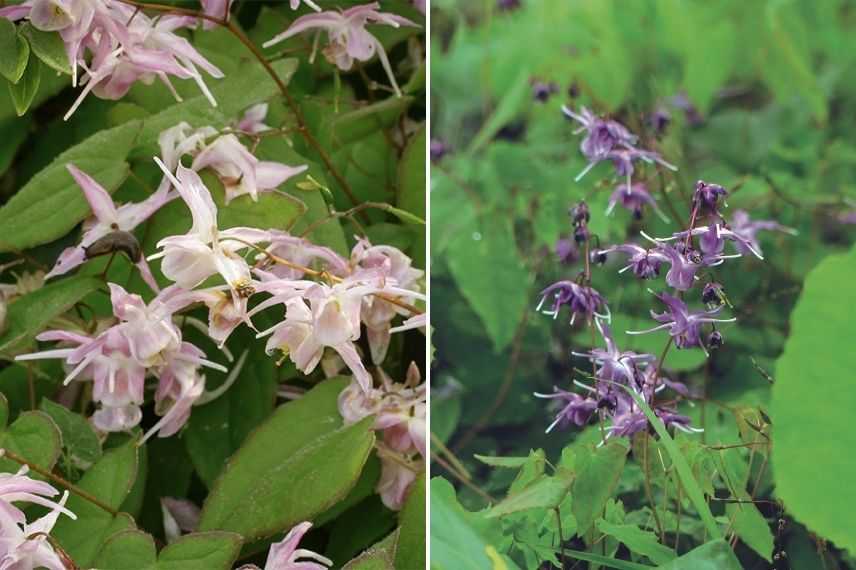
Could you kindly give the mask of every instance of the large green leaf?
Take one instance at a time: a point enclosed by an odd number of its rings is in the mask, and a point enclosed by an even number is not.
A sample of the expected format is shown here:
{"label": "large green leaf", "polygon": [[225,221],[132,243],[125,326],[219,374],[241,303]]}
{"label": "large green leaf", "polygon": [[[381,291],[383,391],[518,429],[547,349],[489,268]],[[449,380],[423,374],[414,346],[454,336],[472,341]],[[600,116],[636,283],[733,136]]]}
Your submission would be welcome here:
{"label": "large green leaf", "polygon": [[[9,409],[6,397],[0,392],[0,449],[5,449],[40,467],[50,470],[58,458],[61,448],[60,431],[50,417],[41,412],[23,412],[10,426],[6,426]],[[20,465],[6,458],[0,458],[0,472],[12,472],[17,471]]]}
{"label": "large green leaf", "polygon": [[496,351],[500,351],[510,343],[524,309],[530,304],[529,292],[530,276],[519,257],[512,226],[504,215],[485,220],[477,228],[471,226],[461,230],[447,246],[446,254],[449,268],[461,292],[480,318],[493,342]]}
{"label": "large green leaf", "polygon": [[21,250],[52,241],[66,234],[76,225],[91,214],[90,208],[81,190],[67,170],[66,165],[71,163],[94,178],[109,192],[115,191],[128,174],[128,165],[125,159],[133,146],[140,128],[139,121],[132,121],[121,126],[99,132],[61,154],[46,168],[37,174],[0,209],[0,224],[4,229],[0,242],[0,252]]}
{"label": "large green leaf", "polygon": [[666,564],[659,566],[659,570],[742,570],[742,566],[728,543],[721,539],[717,539],[709,542]]}
{"label": "large green leaf", "polygon": [[856,304],[856,289],[846,285],[856,279],[856,248],[848,254],[828,257],[809,274],[799,301],[791,315],[791,333],[776,366],[771,408],[773,442],[772,463],[777,493],[793,516],[814,532],[832,541],[838,546],[856,552],[856,522],[851,509],[856,502],[856,490],[851,483],[856,477],[856,459],[852,452],[856,445],[856,433],[851,428],[856,395],[853,384],[853,372],[856,367],[856,353],[853,349],[856,327],[851,310]]}
{"label": "large green leaf", "polygon": [[399,531],[395,531],[381,541],[371,547],[343,566],[343,570],[395,570],[399,568],[426,568],[424,558],[420,564],[415,560],[407,559],[406,565],[399,565],[394,562],[398,559],[397,550]]}
{"label": "large green leaf", "polygon": [[184,536],[164,548],[158,556],[153,538],[142,531],[130,529],[115,533],[105,541],[96,558],[94,566],[101,570],[230,570],[240,550],[241,542],[240,536],[233,533],[218,532],[196,533]]}
{"label": "large green leaf", "polygon": [[24,24],[20,32],[26,37],[33,52],[40,60],[55,70],[68,75],[72,73],[64,43],[58,32],[46,32],[37,29],[28,24]]}
{"label": "large green leaf", "polygon": [[40,403],[41,410],[50,416],[58,427],[62,435],[62,444],[74,464],[82,468],[87,468],[101,457],[102,451],[100,442],[91,423],[83,416],[73,412],[64,406],[45,398]]}
{"label": "large green leaf", "polygon": [[[105,540],[114,533],[134,526],[133,519],[122,513],[116,517],[99,506],[75,494],[71,494],[66,507],[77,515],[77,521],[61,516],[52,532],[53,536],[80,567],[89,567]],[[138,450],[133,440],[109,451],[79,480],[78,486],[112,509],[119,509],[132,487],[137,474],[138,460]]]}
{"label": "large green leaf", "polygon": [[[426,146],[426,128],[424,125],[411,139],[402,156],[398,168],[398,185],[396,203],[398,207],[421,218],[426,220],[426,168],[425,164]],[[416,227],[415,232],[418,237],[411,249],[411,255],[417,267],[425,267],[425,246],[426,236],[424,227]]]}
{"label": "large green leaf", "polygon": [[587,452],[580,450],[577,456],[575,471],[577,475],[572,488],[572,495],[574,499],[572,509],[578,524],[578,531],[580,535],[586,534],[592,526],[596,519],[600,517],[607,502],[617,485],[624,467],[628,450],[627,445],[621,441],[610,441],[607,445],[601,446]]}
{"label": "large green leaf", "polygon": [[656,564],[662,564],[672,561],[675,557],[675,553],[671,548],[660,543],[657,537],[653,532],[645,531],[633,524],[614,524],[600,518],[596,524],[598,531],[613,537],[625,545],[633,552],[646,557]]}
{"label": "large green leaf", "polygon": [[404,505],[399,515],[400,527],[397,548],[395,554],[396,568],[404,568],[410,566],[414,568],[426,568],[426,477],[424,472],[412,484]]}
{"label": "large green leaf", "polygon": [[250,436],[230,461],[205,503],[200,520],[200,530],[227,530],[240,533],[248,540],[265,537],[286,529],[303,520],[310,520],[343,498],[357,481],[374,442],[371,417],[347,427],[342,427],[337,405],[338,395],[348,382],[344,378],[323,382],[300,399],[283,405]]}
{"label": "large green leaf", "polygon": [[562,472],[554,476],[542,476],[519,492],[513,494],[499,503],[486,513],[486,517],[491,518],[498,517],[534,508],[547,509],[553,509],[560,505],[574,481],[573,474]]}
{"label": "large green leaf", "polygon": [[0,355],[8,358],[47,326],[51,320],[67,311],[87,295],[102,285],[100,280],[89,277],[71,277],[54,282],[17,299],[8,305],[7,330],[0,338]]}

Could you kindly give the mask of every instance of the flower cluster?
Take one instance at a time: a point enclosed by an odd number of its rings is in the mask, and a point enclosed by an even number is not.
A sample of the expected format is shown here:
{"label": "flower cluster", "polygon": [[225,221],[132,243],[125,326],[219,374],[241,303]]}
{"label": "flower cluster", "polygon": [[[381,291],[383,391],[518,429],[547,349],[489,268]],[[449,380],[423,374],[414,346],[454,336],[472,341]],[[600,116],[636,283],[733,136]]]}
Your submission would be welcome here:
{"label": "flower cluster", "polygon": [[[238,377],[243,361],[241,357],[217,392],[206,395],[203,366],[227,373],[227,368],[208,360],[200,348],[184,340],[176,318],[183,311],[201,303],[209,309],[207,334],[232,359],[224,343],[242,322],[256,331],[251,318],[263,310],[282,304],[285,317],[257,337],[267,337],[267,353],[282,352],[306,375],[314,371],[328,347],[341,359],[324,369],[331,375],[347,365],[361,391],[372,391],[372,381],[356,345],[365,326],[373,363],[383,363],[392,333],[424,325],[424,315],[411,304],[426,297],[419,292],[423,272],[412,267],[410,258],[394,247],[374,244],[358,237],[349,258],[281,230],[244,227],[219,228],[218,209],[197,171],[210,167],[224,183],[227,202],[246,194],[253,200],[307,168],[257,160],[233,133],[222,134],[210,127],[195,129],[184,122],[160,134],[161,157],[154,159],[163,171],[163,179],[155,193],[143,202],[116,207],[108,193],[96,181],[72,165],[66,165],[92,207],[94,217],[85,223],[81,244],[63,251],[47,278],[64,274],[98,254],[124,251],[157,295],[148,303],[113,282],[109,284],[114,319],[100,323],[96,331],[58,330],[43,332],[36,339],[62,343],[55,349],[17,356],[17,360],[62,359],[68,368],[65,384],[76,380],[93,382],[93,399],[99,406],[91,421],[102,431],[122,431],[136,426],[141,420],[147,377],[156,379],[155,412],[162,417],[143,437],[173,435],[186,423],[193,405],[203,403],[223,392]],[[190,211],[192,226],[187,234],[166,237],[156,244],[159,251],[145,258],[132,231],[167,202],[180,197]],[[242,122],[248,131],[263,128],[264,109],[252,108]],[[147,262],[160,259],[161,274],[175,283],[160,291]],[[193,157],[190,169],[181,164],[183,156]],[[408,318],[398,327],[391,326],[398,316]],[[185,317],[184,322],[205,328],[204,324]],[[251,307],[256,293],[266,297]]]}
{"label": "flower cluster", "polygon": [[[664,238],[653,238],[641,232],[650,245],[627,243],[589,251],[587,225],[589,214],[584,202],[572,210],[576,241],[586,244],[586,269],[576,281],[561,280],[543,291],[539,311],[549,298],[553,301],[545,313],[555,316],[565,304],[572,312],[571,324],[579,314],[600,332],[607,348],[574,355],[589,359],[593,365],[592,386],[576,381],[576,385],[585,391],[585,395],[557,388],[553,393],[535,395],[562,402],[558,415],[549,427],[586,424],[596,415],[609,420],[608,434],[627,436],[648,428],[647,418],[629,393],[637,394],[666,425],[692,432],[688,418],[677,413],[674,407],[656,398],[663,389],[670,388],[681,398],[690,395],[687,387],[661,376],[662,363],[653,355],[622,351],[617,347],[608,327],[609,311],[606,299],[590,287],[590,262],[604,263],[610,254],[627,255],[627,263],[618,272],[630,271],[640,279],[651,280],[658,277],[664,264],[668,266],[664,283],[674,291],[653,293],[666,308],[663,312],[651,311],[651,317],[659,324],[647,330],[626,332],[631,335],[668,330],[670,343],[678,349],[700,348],[706,353],[723,345],[724,339],[716,324],[734,322],[736,318],[720,318],[719,313],[728,303],[723,284],[709,279],[704,283],[701,277],[728,260],[750,254],[763,259],[756,233],[761,230],[794,231],[772,221],[752,221],[746,211],[736,211],[730,223],[723,212],[727,190],[721,185],[698,181],[693,194],[688,229]],[[587,133],[580,149],[590,164],[583,174],[600,160],[615,159],[614,152],[626,153],[674,168],[652,153],[635,149],[637,138],[618,122],[598,118],[585,108],[578,114],[563,107],[564,113],[579,122]],[[618,186],[610,198],[607,214],[619,203],[631,210],[637,219],[641,217],[643,206],[650,206],[664,218],[643,182],[631,183],[632,165],[629,173],[616,161],[618,175],[627,175],[627,182]],[[706,308],[692,309],[684,295],[701,285],[699,299]],[[726,251],[726,242],[733,248]]]}
{"label": "flower cluster", "polygon": [[[182,16],[166,16],[152,19],[133,6],[116,0],[28,0],[23,3],[0,9],[0,16],[15,21],[26,18],[38,30],[60,33],[72,70],[72,80],[75,87],[79,82],[84,88],[65,116],[65,120],[71,116],[90,92],[103,99],[116,100],[124,96],[135,82],[150,84],[157,79],[163,82],[177,99],[181,100],[169,78],[193,79],[214,107],[217,103],[204,81],[200,69],[215,78],[223,78],[223,73],[196,50],[189,41],[175,32],[181,28],[197,26],[198,18]],[[228,14],[229,0],[209,0],[202,3],[205,13],[213,17],[222,18]],[[84,72],[78,78],[78,69]]]}
{"label": "flower cluster", "polygon": [[371,415],[375,416],[374,429],[382,434],[377,446],[382,465],[381,478],[376,488],[385,505],[394,510],[400,509],[406,497],[407,490],[420,472],[424,470],[426,452],[426,385],[422,383],[419,370],[415,363],[411,363],[404,383],[393,382],[385,372],[379,370],[381,385],[366,392],[354,384],[345,389],[339,396],[339,410],[347,426]]}
{"label": "flower cluster", "polygon": [[[45,568],[49,570],[64,570],[68,567],[64,560],[51,543],[49,535],[61,514],[76,520],[76,515],[64,507],[69,496],[66,490],[58,502],[47,498],[56,496],[59,492],[48,483],[36,480],[27,476],[28,468],[24,466],[16,473],[0,473],[0,544],[0,567],[12,569]],[[20,503],[29,503],[48,508],[48,512],[32,522],[28,522]],[[4,450],[0,449],[0,456],[4,455]]]}
{"label": "flower cluster", "polygon": [[399,97],[401,93],[385,50],[380,41],[365,28],[369,24],[382,24],[394,27],[407,26],[417,26],[417,24],[401,16],[391,13],[379,11],[380,5],[377,1],[367,4],[360,5],[341,11],[326,11],[299,17],[286,30],[264,43],[263,47],[267,48],[304,32],[312,30],[325,31],[328,37],[328,43],[322,53],[328,61],[342,71],[350,71],[355,61],[365,62],[370,60],[377,54],[395,92]]}

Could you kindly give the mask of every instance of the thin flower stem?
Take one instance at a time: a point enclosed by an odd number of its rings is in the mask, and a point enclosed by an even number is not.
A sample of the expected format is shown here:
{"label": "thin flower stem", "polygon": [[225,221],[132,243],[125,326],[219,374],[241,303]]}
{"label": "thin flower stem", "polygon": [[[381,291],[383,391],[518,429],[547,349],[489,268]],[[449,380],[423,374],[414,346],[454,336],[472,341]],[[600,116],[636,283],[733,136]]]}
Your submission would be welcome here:
{"label": "thin flower stem", "polygon": [[432,461],[435,461],[463,484],[475,492],[489,503],[495,503],[496,500],[468,479],[464,477],[451,465],[441,457],[435,453],[431,453]]}
{"label": "thin flower stem", "polygon": [[665,531],[657,511],[657,507],[653,497],[653,493],[651,484],[648,452],[650,441],[650,433],[646,430],[643,451],[643,461],[644,483],[646,498],[651,506],[652,512],[658,531],[660,538],[660,542],[665,544]]}
{"label": "thin flower stem", "polygon": [[241,29],[230,20],[207,15],[200,11],[161,4],[141,2],[134,0],[119,0],[122,2],[143,9],[147,9],[169,13],[188,15],[214,22],[230,31],[243,45],[249,49],[278,87],[297,122],[298,130],[305,140],[318,154],[327,169],[336,180],[353,205],[358,205],[359,201],[348,183],[335,167],[330,158],[307,127],[305,119],[299,106],[292,97],[285,84],[259,49],[246,35]]}
{"label": "thin flower stem", "polygon": [[61,477],[41,467],[6,449],[3,454],[3,456],[15,462],[26,466],[33,471],[45,477],[58,484],[109,513],[115,516],[119,514],[117,510],[104,503],[101,500]]}
{"label": "thin flower stem", "polygon": [[557,505],[555,509],[557,524],[559,539],[561,562],[561,568],[564,569],[566,565],[565,544],[562,525],[560,509]]}
{"label": "thin flower stem", "polygon": [[329,215],[314,221],[301,233],[299,237],[304,238],[326,222],[338,218],[349,217],[366,209],[375,208],[390,213],[394,211],[394,207],[387,203],[379,202],[364,202],[343,212],[331,212]]}
{"label": "thin flower stem", "polygon": [[436,447],[437,450],[448,458],[449,462],[455,466],[461,474],[468,479],[472,479],[472,477],[464,465],[452,451],[448,449],[448,448],[432,430],[431,437],[432,445]]}

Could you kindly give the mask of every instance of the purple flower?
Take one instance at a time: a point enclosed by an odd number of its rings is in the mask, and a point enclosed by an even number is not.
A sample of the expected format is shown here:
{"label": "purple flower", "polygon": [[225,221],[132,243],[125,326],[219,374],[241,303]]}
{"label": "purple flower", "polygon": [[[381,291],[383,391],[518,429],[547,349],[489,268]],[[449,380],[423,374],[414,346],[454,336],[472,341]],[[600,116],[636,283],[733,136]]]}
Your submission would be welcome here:
{"label": "purple flower", "polygon": [[[751,232],[751,240],[717,223],[712,225],[695,227],[690,231],[677,232],[670,238],[661,239],[657,241],[685,240],[688,235],[699,238],[699,247],[703,255],[706,265],[717,265],[726,259],[739,257],[744,253],[750,252],[760,259],[764,259],[757,246],[757,242],[754,238],[754,232]],[[725,241],[733,241],[739,254],[734,255],[723,255]]]}
{"label": "purple flower", "polygon": [[[549,296],[553,296],[551,307],[543,312],[556,318],[563,305],[568,305],[572,314],[570,323],[573,324],[578,314],[584,315],[587,321],[591,320],[594,315],[609,320],[608,308],[603,298],[597,291],[590,287],[581,285],[571,281],[559,281],[541,292],[542,299],[536,308],[539,312]],[[605,309],[608,313],[602,314],[597,312]]]}
{"label": "purple flower", "polygon": [[728,193],[722,185],[714,184],[710,184],[700,180],[697,181],[693,196],[693,203],[703,210],[713,214],[718,214],[718,203],[720,198],[724,198]]}
{"label": "purple flower", "polygon": [[587,353],[574,352],[573,355],[587,358],[597,365],[596,376],[597,380],[606,380],[630,385],[634,380],[638,371],[637,365],[654,362],[656,357],[650,354],[641,354],[630,351],[622,351],[617,348],[608,325],[601,323],[600,319],[595,319],[595,323],[606,345],[606,349],[596,348]]}
{"label": "purple flower", "polygon": [[585,398],[576,393],[554,388],[554,392],[549,394],[535,393],[536,397],[548,399],[556,399],[564,404],[554,420],[546,430],[547,434],[557,426],[563,428],[571,424],[579,426],[583,426],[587,424],[598,407],[598,402],[591,398]]}
{"label": "purple flower", "polygon": [[743,210],[736,210],[733,215],[730,226],[734,239],[737,250],[742,253],[750,251],[762,259],[761,254],[761,248],[756,235],[759,230],[779,231],[794,235],[798,233],[795,229],[784,226],[775,221],[770,220],[758,221],[752,221],[748,213]]}
{"label": "purple flower", "polygon": [[660,293],[655,296],[666,305],[666,311],[662,313],[651,312],[652,317],[661,324],[650,329],[642,331],[627,331],[627,334],[644,334],[668,328],[670,335],[673,339],[677,348],[700,347],[704,349],[701,339],[701,327],[707,323],[719,323],[734,322],[737,318],[725,319],[719,319],[714,317],[720,310],[721,306],[711,310],[703,311],[690,311],[685,303],[680,299],[666,293]]}
{"label": "purple flower", "polygon": [[701,262],[700,256],[696,256],[692,255],[694,250],[690,250],[685,253],[680,252],[677,248],[667,244],[661,244],[656,247],[656,251],[664,256],[671,266],[666,276],[666,283],[670,286],[681,291],[686,291],[692,287],[696,278],[696,272],[704,266]]}
{"label": "purple flower", "polygon": [[636,244],[630,243],[611,247],[596,253],[603,254],[617,252],[629,254],[629,264],[622,268],[619,273],[632,269],[633,273],[638,277],[642,279],[650,279],[656,277],[659,273],[661,264],[670,260],[666,256],[654,249],[646,249]]}
{"label": "purple flower", "polygon": [[645,184],[638,182],[630,185],[624,184],[619,184],[610,196],[608,206],[606,211],[606,215],[610,215],[618,203],[633,214],[636,219],[640,219],[642,215],[643,206],[650,206],[664,222],[669,220],[663,212],[659,209],[655,200],[649,193]]}
{"label": "purple flower", "polygon": [[432,162],[438,162],[449,152],[449,148],[447,144],[443,141],[439,139],[432,138],[430,142],[430,157]]}
{"label": "purple flower", "polygon": [[634,162],[641,161],[650,164],[659,164],[671,170],[678,170],[675,166],[662,159],[658,153],[639,149],[632,147],[625,148],[616,148],[608,152],[605,158],[613,162],[617,176],[625,178],[629,186],[634,172]]}

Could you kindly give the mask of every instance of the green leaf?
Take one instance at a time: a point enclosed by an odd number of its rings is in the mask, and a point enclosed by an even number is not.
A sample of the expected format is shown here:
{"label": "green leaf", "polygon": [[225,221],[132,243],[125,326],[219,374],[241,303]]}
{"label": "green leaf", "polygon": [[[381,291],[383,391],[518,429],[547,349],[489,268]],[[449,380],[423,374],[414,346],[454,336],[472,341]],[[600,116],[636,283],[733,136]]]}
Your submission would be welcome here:
{"label": "green leaf", "polygon": [[573,484],[572,493],[573,498],[572,509],[578,524],[578,534],[582,536],[589,532],[596,519],[600,517],[606,504],[617,485],[623,471],[628,450],[625,442],[611,440],[608,444],[591,450],[587,453],[582,450],[577,454],[575,471],[576,479]]}
{"label": "green leaf", "polygon": [[30,48],[26,40],[17,33],[16,27],[10,20],[0,17],[0,52],[3,56],[0,60],[0,73],[9,81],[14,84],[19,82],[27,66],[30,50]]}
{"label": "green leaf", "polygon": [[629,393],[648,419],[649,423],[653,426],[670,457],[688,497],[696,509],[707,531],[708,535],[716,539],[722,538],[722,534],[712,514],[701,489],[683,455],[675,442],[669,435],[663,423],[653,412],[647,404],[633,391],[627,387],[622,387]]}
{"label": "green leaf", "polygon": [[230,570],[240,551],[241,539],[237,534],[220,532],[198,533],[183,536],[163,549],[158,556],[152,536],[136,529],[119,531],[112,535],[105,541],[96,558],[94,566],[101,570]]}
{"label": "green leaf", "polygon": [[[426,127],[424,126],[410,139],[398,165],[398,186],[396,198],[396,203],[399,208],[417,217],[424,226],[426,215],[426,167],[425,163],[426,147]],[[422,227],[416,233],[418,237],[411,250],[415,265],[425,268],[426,233]],[[408,222],[408,220],[401,218],[404,222]]]}
{"label": "green leaf", "polygon": [[431,481],[430,496],[431,506],[430,529],[431,551],[431,568],[439,570],[492,570],[493,565],[487,552],[497,550],[474,526],[472,519],[479,515],[475,513],[469,513],[459,504],[453,487],[449,482],[436,476]]}
{"label": "green leaf", "polygon": [[9,92],[15,109],[18,116],[23,116],[29,108],[34,99],[39,87],[41,79],[41,64],[39,60],[35,58],[29,58],[23,74],[17,83],[8,83]]}
{"label": "green leaf", "polygon": [[20,297],[8,305],[7,322],[7,330],[0,338],[0,355],[8,357],[40,332],[56,317],[66,312],[87,295],[103,284],[99,279],[88,277],[71,277],[51,283],[42,288]]}
{"label": "green leaf", "polygon": [[523,312],[530,305],[529,292],[530,276],[519,257],[512,226],[506,217],[495,217],[480,224],[481,228],[468,226],[458,232],[448,244],[446,252],[449,268],[461,293],[479,316],[493,342],[495,351],[503,350],[511,341]]}
{"label": "green leaf", "polygon": [[64,43],[58,32],[49,32],[38,30],[27,23],[21,26],[21,33],[26,37],[33,52],[40,60],[55,70],[65,74],[71,75],[72,69],[69,62]]}
{"label": "green leaf", "polygon": [[408,96],[391,97],[370,105],[338,115],[331,121],[330,126],[334,148],[347,145],[363,138],[376,131],[384,129],[394,124],[413,102],[415,98]]}
{"label": "green leaf", "polygon": [[530,69],[521,69],[512,85],[504,95],[495,110],[485,122],[470,144],[467,152],[471,154],[476,152],[491,140],[499,130],[515,117],[522,109],[530,94],[530,87],[529,83]]}
{"label": "green leaf", "polygon": [[424,471],[412,484],[404,505],[399,515],[400,527],[397,546],[395,553],[396,568],[404,568],[409,565],[415,568],[426,568],[426,476]]}
{"label": "green leaf", "polygon": [[799,300],[790,317],[790,333],[783,352],[776,364],[770,413],[773,423],[772,464],[777,496],[781,498],[790,513],[813,532],[830,540],[840,547],[856,552],[856,521],[853,516],[852,505],[856,504],[856,489],[851,483],[856,477],[856,460],[852,452],[856,444],[856,433],[851,427],[856,392],[853,388],[853,371],[856,366],[856,356],[852,344],[856,329],[851,308],[856,306],[856,291],[845,284],[856,278],[856,248],[848,254],[828,257],[809,273]]}
{"label": "green leaf", "polygon": [[[76,522],[67,517],[60,517],[52,532],[53,536],[78,565],[82,567],[89,567],[106,539],[120,530],[134,527],[133,519],[122,513],[116,517],[99,506],[75,494],[71,494],[66,507],[77,515]],[[113,509],[119,509],[132,487],[137,474],[138,458],[138,449],[132,440],[120,447],[109,450],[103,456],[83,477],[78,483],[79,487]]]}
{"label": "green leaf", "polygon": [[522,467],[530,460],[530,456],[512,457],[493,457],[474,454],[474,457],[481,462],[494,467],[513,468],[518,468]]}
{"label": "green leaf", "polygon": [[618,570],[644,570],[654,568],[651,566],[631,562],[609,557],[587,552],[568,549],[565,549],[565,554],[569,557],[601,565]]}
{"label": "green leaf", "polygon": [[241,549],[242,539],[240,535],[228,532],[200,532],[183,536],[163,549],[158,558],[157,570],[230,570]]}
{"label": "green leaf", "polygon": [[640,529],[637,525],[629,524],[614,524],[601,519],[596,522],[597,530],[613,537],[628,547],[633,552],[646,557],[656,564],[664,564],[673,560],[676,556],[672,549],[660,543],[655,533]]}
{"label": "green leaf", "polygon": [[98,181],[109,192],[115,191],[128,174],[128,165],[124,161],[133,146],[140,128],[139,122],[133,121],[115,128],[101,131],[62,153],[47,167],[37,174],[0,209],[0,226],[4,228],[0,243],[0,252],[23,250],[52,241],[65,235],[80,222],[92,214],[81,190],[66,169],[66,164],[72,163]]}
{"label": "green leaf", "polygon": [[100,570],[154,570],[157,566],[157,554],[155,544],[152,536],[142,531],[134,529],[128,529],[115,533],[104,542],[95,559],[94,566]]}
{"label": "green leaf", "polygon": [[553,509],[559,505],[567,494],[573,482],[573,475],[568,473],[561,473],[553,477],[549,476],[542,476],[522,490],[509,496],[491,509],[484,515],[488,518],[495,518],[517,512],[535,508],[548,509]]}
{"label": "green leaf", "polygon": [[101,444],[92,426],[84,416],[73,412],[64,406],[45,398],[40,403],[41,410],[50,416],[58,427],[62,435],[62,444],[75,464],[81,468],[86,469],[100,458],[102,454]]}
{"label": "green leaf", "polygon": [[204,504],[199,530],[221,529],[239,532],[247,541],[272,535],[318,515],[345,497],[357,481],[374,443],[373,417],[343,428],[337,406],[337,396],[348,383],[344,378],[323,382],[300,399],[283,405],[251,435],[232,458]]}
{"label": "green leaf", "polygon": [[[6,427],[9,409],[6,397],[0,392],[0,440],[0,449],[5,449],[18,455],[28,461],[45,469],[51,470],[61,452],[61,442],[59,429],[49,416],[41,412],[24,412],[10,425]],[[19,464],[6,458],[0,458],[0,472],[14,472],[21,468]]]}
{"label": "green leaf", "polygon": [[726,512],[732,520],[733,529],[741,540],[766,560],[771,563],[774,546],[774,537],[769,525],[754,503],[748,502],[742,503],[730,503],[726,505]]}
{"label": "green leaf", "polygon": [[426,568],[424,558],[421,565],[417,565],[415,561],[407,561],[408,566],[397,566],[394,562],[397,558],[397,544],[399,535],[399,531],[395,531],[381,541],[371,547],[344,565],[343,570],[394,570],[407,567],[412,568]]}
{"label": "green leaf", "polygon": [[734,554],[729,544],[720,538],[706,543],[694,549],[688,553],[668,563],[658,567],[659,570],[742,570],[742,566]]}

